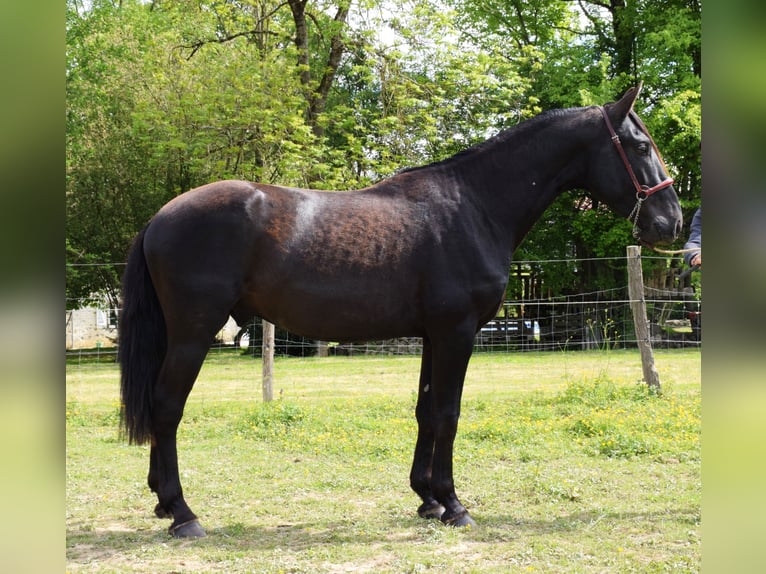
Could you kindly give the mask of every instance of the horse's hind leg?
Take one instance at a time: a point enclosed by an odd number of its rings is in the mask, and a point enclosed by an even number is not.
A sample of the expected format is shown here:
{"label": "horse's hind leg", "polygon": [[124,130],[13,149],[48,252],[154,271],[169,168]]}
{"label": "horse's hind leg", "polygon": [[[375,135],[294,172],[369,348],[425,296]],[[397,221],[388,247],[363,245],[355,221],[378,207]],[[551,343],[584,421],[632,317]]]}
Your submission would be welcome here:
{"label": "horse's hind leg", "polygon": [[[152,443],[150,453],[150,464],[148,478],[148,484],[152,492],[157,493],[159,490],[159,481],[158,456],[154,438],[152,438]],[[155,513],[158,518],[173,518],[162,507],[158,502],[155,508]]]}
{"label": "horse's hind leg", "polygon": [[197,537],[206,535],[199,525],[196,516],[185,502],[180,481],[178,466],[176,435],[186,401],[209,348],[209,338],[190,338],[176,339],[169,337],[166,356],[153,392],[152,421],[152,445],[150,457],[149,486],[157,494],[159,503],[155,509],[157,516],[174,518],[168,532],[177,537]]}

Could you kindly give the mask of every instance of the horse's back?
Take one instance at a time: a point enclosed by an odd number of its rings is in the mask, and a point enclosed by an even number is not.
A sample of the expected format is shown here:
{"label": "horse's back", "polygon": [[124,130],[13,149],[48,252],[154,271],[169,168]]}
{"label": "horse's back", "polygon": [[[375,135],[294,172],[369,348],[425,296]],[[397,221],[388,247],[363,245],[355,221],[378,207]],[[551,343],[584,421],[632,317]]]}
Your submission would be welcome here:
{"label": "horse's back", "polygon": [[384,336],[416,330],[417,246],[424,222],[413,213],[413,206],[376,192],[327,192],[274,186],[240,181],[222,181],[196,188],[168,202],[157,214],[147,230],[144,248],[149,267],[165,306],[192,313],[196,307],[220,304],[241,323],[253,316],[262,316],[297,333],[318,336],[330,329],[337,339],[358,339],[375,323]]}

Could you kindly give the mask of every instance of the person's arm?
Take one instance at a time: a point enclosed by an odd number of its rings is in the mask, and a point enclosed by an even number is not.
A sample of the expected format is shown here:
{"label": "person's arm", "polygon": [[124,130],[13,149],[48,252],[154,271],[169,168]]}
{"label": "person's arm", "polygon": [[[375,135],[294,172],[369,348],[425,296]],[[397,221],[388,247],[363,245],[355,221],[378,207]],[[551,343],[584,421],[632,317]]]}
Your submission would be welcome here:
{"label": "person's arm", "polygon": [[700,207],[694,214],[690,228],[690,234],[688,239],[684,246],[684,249],[691,249],[695,250],[684,254],[684,259],[689,266],[702,265],[701,250],[701,245],[702,241],[701,237],[702,219],[702,212]]}

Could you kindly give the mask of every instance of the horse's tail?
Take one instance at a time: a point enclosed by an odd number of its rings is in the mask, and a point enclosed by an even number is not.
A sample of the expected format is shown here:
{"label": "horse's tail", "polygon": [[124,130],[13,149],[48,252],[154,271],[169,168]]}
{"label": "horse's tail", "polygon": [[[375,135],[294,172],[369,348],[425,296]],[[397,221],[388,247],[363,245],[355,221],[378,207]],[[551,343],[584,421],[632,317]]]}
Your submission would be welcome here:
{"label": "horse's tail", "polygon": [[122,308],[118,324],[119,346],[118,355],[121,371],[121,427],[130,443],[143,444],[151,439],[152,392],[166,353],[166,328],[163,313],[149,272],[144,254],[144,236],[147,228],[144,228],[134,240],[123,277]]}

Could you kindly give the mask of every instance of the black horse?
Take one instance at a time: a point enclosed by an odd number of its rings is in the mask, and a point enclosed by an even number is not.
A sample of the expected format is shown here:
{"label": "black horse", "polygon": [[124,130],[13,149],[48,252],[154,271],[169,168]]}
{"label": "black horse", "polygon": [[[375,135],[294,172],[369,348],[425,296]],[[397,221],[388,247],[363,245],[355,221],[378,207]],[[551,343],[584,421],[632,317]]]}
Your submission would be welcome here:
{"label": "black horse", "polygon": [[177,461],[176,433],[186,401],[214,336],[231,314],[241,326],[256,315],[292,332],[315,339],[345,342],[408,336],[423,337],[423,350],[416,413],[418,432],[410,478],[411,486],[422,500],[418,515],[458,526],[475,524],[454,491],[452,460],[464,377],[477,330],[495,316],[504,296],[512,254],[532,225],[561,192],[581,188],[634,222],[635,237],[646,245],[674,241],[682,226],[679,202],[653,141],[632,108],[640,85],[613,104],[545,112],[449,159],[399,173],[366,189],[342,193],[289,188],[239,181],[219,181],[182,194],[165,205],[135,239],[123,279],[123,308],[119,325],[123,425],[131,443],[151,443],[148,485],[158,496],[156,515],[174,519],[169,531],[177,537],[205,535],[182,494]]}

